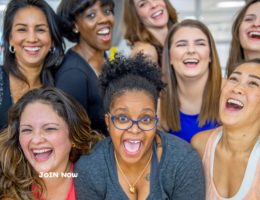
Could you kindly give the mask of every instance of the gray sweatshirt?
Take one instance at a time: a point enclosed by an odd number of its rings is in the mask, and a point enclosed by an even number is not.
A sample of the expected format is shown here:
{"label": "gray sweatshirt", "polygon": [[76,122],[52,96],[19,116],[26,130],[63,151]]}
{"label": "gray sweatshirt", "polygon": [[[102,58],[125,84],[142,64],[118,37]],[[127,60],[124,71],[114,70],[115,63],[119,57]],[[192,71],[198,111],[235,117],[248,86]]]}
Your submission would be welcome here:
{"label": "gray sweatshirt", "polygon": [[[160,163],[157,168],[155,179],[150,189],[150,193],[146,200],[205,200],[205,190],[204,173],[201,159],[196,150],[187,142],[173,135],[157,130],[156,133],[160,135],[162,140],[163,150]],[[78,177],[74,178],[74,182],[77,200],[125,200],[129,199],[121,187],[118,180],[118,176],[113,167],[109,150],[109,145],[112,141],[110,137],[109,137],[96,144],[92,153],[87,156],[82,156],[75,165],[74,169],[74,173],[78,173]]]}

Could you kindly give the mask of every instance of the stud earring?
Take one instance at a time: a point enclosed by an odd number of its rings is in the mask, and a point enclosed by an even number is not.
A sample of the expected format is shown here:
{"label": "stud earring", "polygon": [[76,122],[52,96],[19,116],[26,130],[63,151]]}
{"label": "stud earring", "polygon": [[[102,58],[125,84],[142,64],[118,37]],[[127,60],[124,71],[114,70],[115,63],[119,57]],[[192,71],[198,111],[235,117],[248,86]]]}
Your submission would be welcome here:
{"label": "stud earring", "polygon": [[77,30],[75,30],[75,33],[78,34],[80,32]]}
{"label": "stud earring", "polygon": [[14,47],[10,45],[9,47],[9,51],[13,54],[14,54],[16,50],[15,49]]}
{"label": "stud earring", "polygon": [[75,143],[72,143],[72,147],[74,148],[76,146]]}
{"label": "stud earring", "polygon": [[109,127],[106,129],[109,130]]}

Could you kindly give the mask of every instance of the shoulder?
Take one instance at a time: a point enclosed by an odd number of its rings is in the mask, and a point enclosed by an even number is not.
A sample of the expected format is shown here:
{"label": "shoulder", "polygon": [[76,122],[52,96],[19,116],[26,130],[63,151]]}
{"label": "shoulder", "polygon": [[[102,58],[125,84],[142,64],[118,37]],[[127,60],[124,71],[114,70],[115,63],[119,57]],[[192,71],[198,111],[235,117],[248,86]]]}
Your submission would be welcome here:
{"label": "shoulder", "polygon": [[211,135],[215,130],[216,129],[211,129],[209,130],[203,131],[196,134],[195,134],[191,140],[190,144],[197,149],[198,152],[201,158],[203,158],[204,153],[207,143],[208,140]]}
{"label": "shoulder", "polygon": [[136,42],[134,45],[133,52],[132,50],[131,57],[135,57],[134,56],[141,51],[145,54],[148,55],[150,55],[153,59],[153,60],[157,62],[158,60],[157,56],[158,58],[157,52],[155,47],[149,43],[141,42]]}

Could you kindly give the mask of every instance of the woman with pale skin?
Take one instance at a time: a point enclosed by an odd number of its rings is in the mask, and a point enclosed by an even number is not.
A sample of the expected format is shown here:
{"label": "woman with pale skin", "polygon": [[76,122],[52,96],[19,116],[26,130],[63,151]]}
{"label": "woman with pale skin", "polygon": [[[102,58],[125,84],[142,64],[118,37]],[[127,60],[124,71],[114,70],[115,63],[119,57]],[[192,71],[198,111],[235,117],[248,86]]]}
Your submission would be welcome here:
{"label": "woman with pale skin", "polygon": [[260,173],[260,140],[259,136],[260,128],[260,59],[256,59],[245,62],[234,67],[235,69],[228,79],[221,93],[219,109],[220,117],[223,126],[216,129],[206,131],[199,133],[192,138],[191,143],[197,150],[203,160],[206,182],[206,200],[216,199],[223,200],[227,199],[234,200],[253,200],[260,199],[260,181],[259,177]]}
{"label": "woman with pale skin", "polygon": [[123,21],[125,28],[125,32],[124,37],[129,43],[133,50],[131,55],[132,57],[141,51],[146,54],[151,56],[152,60],[161,66],[161,57],[163,45],[167,36],[168,32],[172,25],[177,22],[177,15],[175,10],[169,1],[170,0],[125,0],[124,4],[124,8]]}
{"label": "woman with pale skin", "polygon": [[3,31],[3,44],[5,49],[4,54],[4,64],[0,68],[0,129],[7,126],[7,117],[8,109],[21,98],[24,94],[30,90],[44,86],[54,86],[51,71],[59,65],[62,60],[63,54],[63,41],[60,34],[59,23],[58,19],[51,7],[43,0],[36,1],[28,0],[13,0],[9,2],[5,13]]}
{"label": "woman with pale skin", "polygon": [[241,62],[256,58],[260,58],[260,0],[249,0],[245,6],[241,9],[236,18],[233,24],[232,29],[232,38],[230,52],[226,70],[227,77],[229,77],[233,70],[234,65]]}
{"label": "woman with pale skin", "polygon": [[221,84],[222,80],[221,75],[221,70],[215,44],[210,32],[204,24],[195,20],[185,20],[180,23],[173,26],[168,35],[164,47],[162,72],[163,70],[163,75],[162,79],[167,83],[166,92],[163,92],[160,100],[159,115],[160,120],[159,127],[163,130],[179,137],[189,142],[195,134],[204,130],[211,129],[217,126],[218,112],[218,100],[221,88]]}
{"label": "woman with pale skin", "polygon": [[[2,132],[0,138],[0,161],[1,165],[0,170],[0,199],[17,200],[33,199],[50,200],[75,200],[75,190],[72,176],[74,165],[81,154],[89,155],[91,147],[100,140],[101,136],[97,133],[91,131],[90,122],[82,106],[73,98],[57,88],[35,89],[25,94],[15,105],[10,108],[9,115],[9,127]],[[65,178],[61,174],[71,174]]]}

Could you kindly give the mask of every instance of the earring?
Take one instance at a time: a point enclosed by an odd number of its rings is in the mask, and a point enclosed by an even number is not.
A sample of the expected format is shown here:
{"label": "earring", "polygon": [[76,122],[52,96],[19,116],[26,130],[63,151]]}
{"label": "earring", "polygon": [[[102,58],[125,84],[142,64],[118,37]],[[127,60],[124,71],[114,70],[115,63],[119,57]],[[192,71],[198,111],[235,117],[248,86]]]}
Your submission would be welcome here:
{"label": "earring", "polygon": [[16,51],[14,47],[10,45],[9,47],[9,51],[14,54],[15,52]]}
{"label": "earring", "polygon": [[50,49],[50,53],[53,54],[55,51],[56,50],[55,47],[51,47]]}
{"label": "earring", "polygon": [[75,33],[78,34],[80,32],[77,30],[75,30]]}
{"label": "earring", "polygon": [[74,148],[76,146],[75,143],[72,143],[72,147]]}
{"label": "earring", "polygon": [[109,127],[106,129],[109,130]]}

